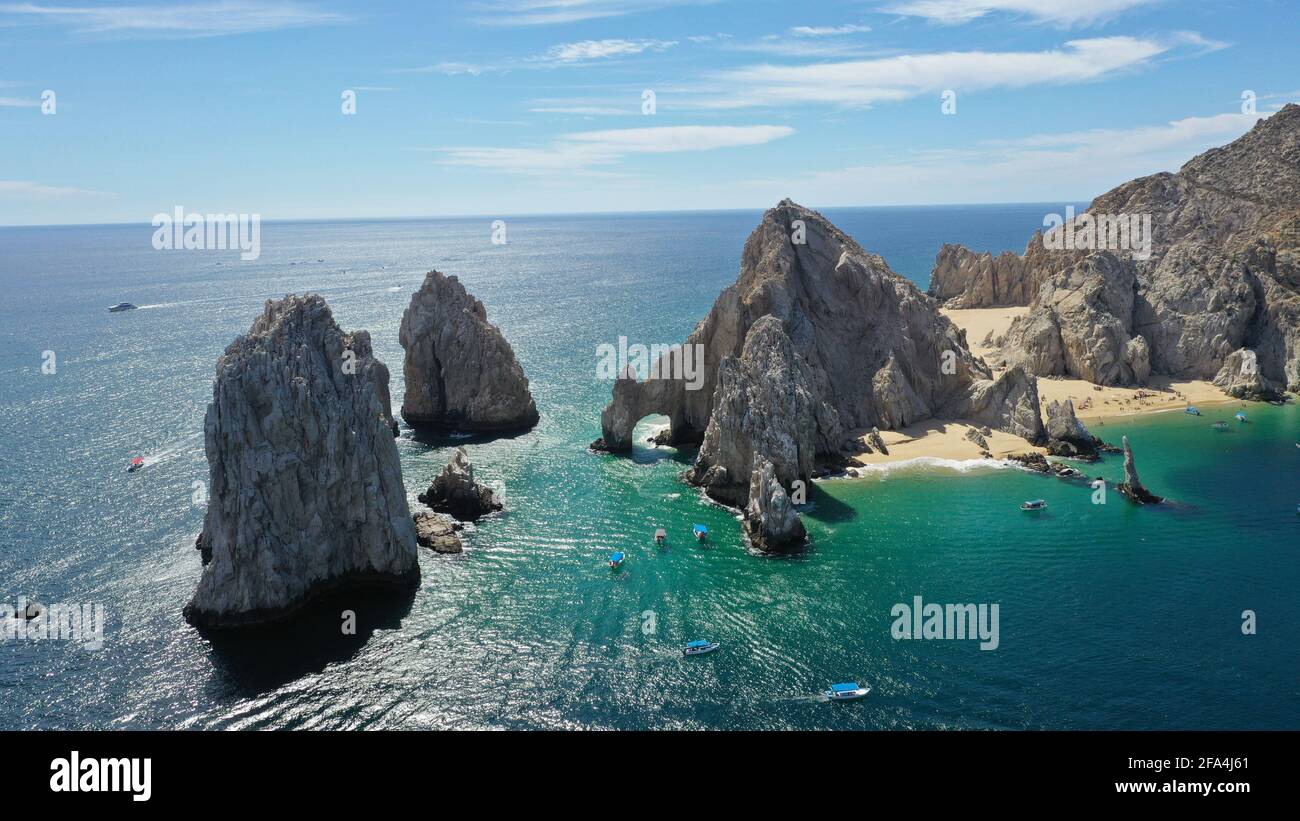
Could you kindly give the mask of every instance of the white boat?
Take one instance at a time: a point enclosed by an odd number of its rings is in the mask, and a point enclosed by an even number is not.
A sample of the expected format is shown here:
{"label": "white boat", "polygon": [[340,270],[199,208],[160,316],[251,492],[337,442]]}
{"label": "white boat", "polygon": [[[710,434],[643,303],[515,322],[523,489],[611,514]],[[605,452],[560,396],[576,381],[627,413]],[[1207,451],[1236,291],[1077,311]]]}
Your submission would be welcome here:
{"label": "white boat", "polygon": [[823,694],[831,701],[847,701],[865,697],[870,691],[870,687],[860,685],[856,682],[849,682],[832,684],[830,689]]}
{"label": "white boat", "polygon": [[139,307],[129,302],[122,302],[108,308],[108,312],[119,312],[136,309]]}
{"label": "white boat", "polygon": [[715,651],[721,646],[717,643],[701,639],[688,642],[682,651],[684,656],[693,656],[706,654]]}
{"label": "white boat", "polygon": [[1047,506],[1047,502],[1042,499],[1037,499],[1024,502],[1019,508],[1023,511],[1036,511],[1045,509]]}

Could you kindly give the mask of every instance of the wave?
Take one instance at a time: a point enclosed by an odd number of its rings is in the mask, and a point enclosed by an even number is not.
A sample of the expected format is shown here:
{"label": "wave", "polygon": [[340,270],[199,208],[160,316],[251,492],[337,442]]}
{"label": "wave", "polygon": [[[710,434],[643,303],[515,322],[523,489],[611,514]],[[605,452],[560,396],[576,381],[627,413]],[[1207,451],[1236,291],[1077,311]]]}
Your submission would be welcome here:
{"label": "wave", "polygon": [[1008,461],[984,458],[968,459],[955,459],[926,456],[893,462],[863,465],[854,467],[859,476],[846,475],[833,478],[866,478],[870,476],[886,476],[894,472],[947,470],[962,473],[968,473],[980,470],[999,470],[1016,469],[1020,466]]}

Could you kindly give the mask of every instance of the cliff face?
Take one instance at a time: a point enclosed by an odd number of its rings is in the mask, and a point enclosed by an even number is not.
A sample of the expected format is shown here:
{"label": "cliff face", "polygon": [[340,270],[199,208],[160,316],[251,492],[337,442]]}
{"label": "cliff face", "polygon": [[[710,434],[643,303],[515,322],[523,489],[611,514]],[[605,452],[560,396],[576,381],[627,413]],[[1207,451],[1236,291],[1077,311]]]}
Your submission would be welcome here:
{"label": "cliff face", "polygon": [[539,417],[524,373],[512,349],[498,328],[488,322],[483,304],[469,294],[457,279],[431,270],[414,296],[401,321],[400,342],[406,353],[404,368],[406,390],[401,413],[411,426],[425,426],[478,432],[527,430],[536,424]]}
{"label": "cliff face", "polygon": [[206,627],[233,627],[272,621],[288,615],[320,593],[351,585],[370,583],[412,589],[419,581],[415,530],[407,504],[396,447],[388,425],[387,369],[372,356],[368,332],[344,333],[334,321],[326,301],[315,295],[270,301],[247,335],[235,339],[218,361],[212,401],[205,416],[205,448],[210,469],[210,499],[199,544],[204,564],[196,591],[184,614],[191,623]]}
{"label": "cliff face", "polygon": [[1040,233],[1036,233],[1027,246],[1024,256],[1005,251],[996,257],[989,253],[977,253],[957,244],[946,244],[941,248],[932,271],[928,293],[949,308],[982,308],[1026,305],[1033,299],[1045,271],[1042,258],[1046,252],[1042,245]]}
{"label": "cliff face", "polygon": [[[1174,378],[1231,380],[1224,371],[1228,358],[1241,349],[1257,357],[1253,385],[1242,390],[1258,398],[1273,398],[1284,388],[1300,391],[1300,106],[1288,105],[1227,146],[1211,150],[1186,163],[1177,174],[1162,173],[1131,181],[1097,198],[1087,211],[1088,219],[1117,215],[1150,216],[1151,247],[1048,251],[1034,242],[1020,264],[1002,263],[1006,276],[1019,272],[1030,295],[1028,314],[1015,322],[1006,336],[1002,357],[1038,375],[1068,375],[1112,385],[1141,385],[1152,373]],[[936,267],[937,286],[955,307],[981,307],[987,287],[979,275],[956,276],[950,269],[979,269],[971,253],[944,250]],[[1002,284],[1002,293],[1019,296],[1023,291]],[[1084,225],[1082,214],[1071,229]]]}
{"label": "cliff face", "polygon": [[[841,451],[846,432],[874,427],[897,428],[932,416],[957,414],[970,409],[976,395],[982,396],[988,424],[1038,441],[1042,434],[1035,396],[1007,381],[994,391],[990,370],[970,353],[962,333],[938,312],[936,303],[817,213],[787,200],[767,212],[745,245],[738,279],[721,293],[713,307],[685,343],[704,346],[704,382],[702,390],[688,391],[683,380],[652,378],[643,383],[621,378],[614,383],[613,400],[602,415],[602,438],[595,445],[613,451],[630,451],[632,426],[647,413],[669,415],[673,442],[699,442],[710,422],[723,359],[741,357],[747,336],[760,318],[774,316],[789,339],[818,412],[813,442],[817,456],[833,456]],[[1004,401],[996,406],[986,401],[993,395]]]}

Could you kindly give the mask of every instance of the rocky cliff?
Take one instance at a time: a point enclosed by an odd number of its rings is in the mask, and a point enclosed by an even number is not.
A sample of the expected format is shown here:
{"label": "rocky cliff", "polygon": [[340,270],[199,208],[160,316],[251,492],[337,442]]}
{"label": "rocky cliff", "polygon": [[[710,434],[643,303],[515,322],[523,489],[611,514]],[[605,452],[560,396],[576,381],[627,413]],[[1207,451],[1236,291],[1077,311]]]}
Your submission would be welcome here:
{"label": "rocky cliff", "polygon": [[431,271],[411,300],[400,325],[400,342],[406,353],[404,367],[406,390],[401,412],[408,424],[465,431],[513,431],[530,429],[538,422],[538,416],[528,381],[510,345],[497,327],[488,322],[484,305],[468,293],[455,276],[447,277],[437,271]]}
{"label": "rocky cliff", "polygon": [[946,244],[941,248],[932,271],[928,293],[949,308],[980,308],[1027,305],[1037,292],[1042,271],[1041,257],[1046,253],[1041,241],[1041,233],[1036,233],[1027,246],[1024,256],[1005,251],[996,257],[987,252],[977,253],[957,244]]}
{"label": "rocky cliff", "polygon": [[840,452],[846,433],[875,426],[892,430],[935,415],[956,418],[972,410],[982,415],[981,421],[1038,442],[1043,434],[1031,381],[1015,375],[996,386],[987,367],[970,353],[962,332],[940,314],[936,303],[816,212],[786,200],[767,212],[745,244],[738,280],[726,288],[684,344],[704,346],[703,389],[691,391],[683,379],[615,380],[613,400],[602,415],[602,437],[595,445],[616,452],[630,450],[632,427],[644,416],[655,412],[669,416],[672,441],[700,442],[711,418],[723,359],[741,357],[747,336],[758,321],[768,315],[778,320],[799,362],[818,413],[813,447],[820,456]]}
{"label": "rocky cliff", "polygon": [[[1175,174],[1163,173],[1131,181],[1097,198],[1073,223],[1048,233],[1048,240],[1060,240],[1070,230],[1074,248],[1026,253],[1019,270],[1032,297],[1028,314],[1015,322],[1006,336],[1001,359],[1038,375],[1068,375],[1110,385],[1142,385],[1152,374],[1182,379],[1213,379],[1236,395],[1274,399],[1283,389],[1300,390],[1300,106],[1287,105],[1231,144],[1194,157]],[[965,308],[980,304],[987,287],[979,276],[956,277],[951,270],[971,255],[950,251],[941,255],[936,287]],[[1132,218],[1150,218],[1150,247],[1133,242]],[[1247,374],[1226,366],[1233,355],[1253,358],[1258,370]],[[1128,243],[1124,243],[1123,223],[1110,217],[1129,218]],[[1002,269],[1012,276],[1017,265],[1004,262]],[[1001,292],[1016,295],[1021,291],[1003,284]]]}
{"label": "rocky cliff", "polygon": [[184,615],[194,625],[217,628],[263,623],[285,617],[321,593],[353,585],[381,585],[410,589],[419,583],[415,531],[406,500],[397,452],[389,426],[386,368],[373,357],[368,332],[343,333],[322,297],[312,295],[269,302],[248,333],[235,340],[218,360],[212,400],[205,417],[205,449],[210,469],[210,499],[198,545],[204,561],[199,583]]}

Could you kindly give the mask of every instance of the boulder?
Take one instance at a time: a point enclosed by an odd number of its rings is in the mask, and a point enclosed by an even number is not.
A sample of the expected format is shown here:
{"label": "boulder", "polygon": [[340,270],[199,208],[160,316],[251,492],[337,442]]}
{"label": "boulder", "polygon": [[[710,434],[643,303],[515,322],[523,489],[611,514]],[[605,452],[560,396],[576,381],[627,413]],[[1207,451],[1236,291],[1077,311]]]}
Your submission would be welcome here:
{"label": "boulder", "polygon": [[367,332],[343,333],[321,296],[291,296],[268,303],[247,334],[236,339],[218,360],[212,400],[205,415],[205,450],[209,466],[210,498],[198,543],[204,567],[184,617],[197,626],[215,628],[250,626],[283,619],[325,592],[366,584],[405,590],[415,589],[419,580],[415,528],[409,512],[387,406],[387,369],[373,357]]}
{"label": "boulder", "polygon": [[1242,348],[1229,355],[1214,380],[1214,384],[1228,394],[1236,398],[1258,401],[1274,401],[1285,397],[1281,385],[1265,378],[1258,366],[1258,357],[1254,350]]}
{"label": "boulder", "polygon": [[1076,416],[1072,400],[1068,399],[1062,402],[1052,401],[1048,403],[1047,410],[1046,432],[1048,439],[1046,447],[1050,455],[1090,461],[1096,461],[1104,444],[1090,432]]}
{"label": "boulder", "polygon": [[475,481],[471,462],[465,449],[459,446],[454,450],[445,467],[433,480],[426,491],[418,496],[419,501],[435,511],[448,513],[458,521],[474,521],[488,513],[503,509],[503,505],[492,489]]}
{"label": "boulder", "polygon": [[462,544],[457,533],[463,526],[449,515],[420,510],[412,517],[416,527],[418,543],[439,553],[450,554],[462,552]]}

